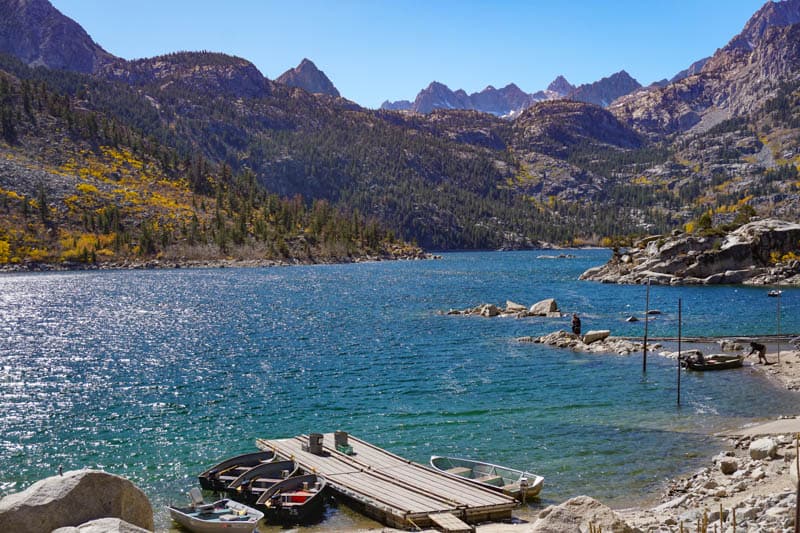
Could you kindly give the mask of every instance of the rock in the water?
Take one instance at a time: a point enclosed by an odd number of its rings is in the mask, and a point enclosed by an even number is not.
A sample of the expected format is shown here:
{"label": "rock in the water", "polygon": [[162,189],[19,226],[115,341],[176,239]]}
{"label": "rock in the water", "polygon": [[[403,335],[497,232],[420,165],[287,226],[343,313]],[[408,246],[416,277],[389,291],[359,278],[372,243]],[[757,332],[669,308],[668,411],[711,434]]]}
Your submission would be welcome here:
{"label": "rock in the water", "polygon": [[774,219],[765,219],[748,223],[722,237],[710,237],[689,234],[654,236],[641,240],[623,254],[616,253],[604,266],[592,268],[583,273],[580,278],[608,283],[639,284],[649,280],[654,283],[674,285],[683,284],[708,284],[731,283],[770,284],[793,279],[800,274],[798,266],[790,263],[775,265],[774,254],[781,256],[797,250],[797,243],[800,239],[800,224]]}
{"label": "rock in the water", "polygon": [[777,444],[773,439],[766,437],[752,441],[749,447],[749,454],[751,458],[756,460],[775,457],[777,453]]}
{"label": "rock in the water", "polygon": [[559,311],[557,303],[554,298],[550,298],[538,302],[532,305],[530,309],[530,314],[537,316],[547,316],[548,313],[553,313]]}
{"label": "rock in the water", "polygon": [[130,481],[122,477],[96,470],[66,471],[63,476],[55,476],[38,481],[24,491],[7,496],[0,501],[0,532],[31,533],[49,532],[60,527],[75,526],[101,518],[117,518],[148,530],[153,530],[153,510],[145,494]]}
{"label": "rock in the water", "polygon": [[527,307],[521,304],[519,304],[509,300],[507,300],[506,303],[506,311],[509,312],[518,312],[527,311]]}
{"label": "rock in the water", "polygon": [[480,315],[486,317],[491,317],[498,316],[500,313],[499,309],[493,304],[487,304],[482,306],[480,311]]}
{"label": "rock in the water", "polygon": [[588,345],[594,342],[603,340],[610,336],[610,330],[592,330],[585,333],[582,338],[583,342]]}
{"label": "rock in the water", "polygon": [[104,518],[102,519],[94,520],[80,525],[76,527],[63,527],[52,531],[52,533],[149,533],[149,531],[124,521],[117,518]]}
{"label": "rock in the water", "polygon": [[612,509],[588,496],[578,496],[556,506],[551,506],[543,510],[539,515],[539,519],[535,522],[531,531],[535,533],[572,533],[588,531],[590,523],[596,529],[611,533],[632,533],[636,531],[619,517]]}

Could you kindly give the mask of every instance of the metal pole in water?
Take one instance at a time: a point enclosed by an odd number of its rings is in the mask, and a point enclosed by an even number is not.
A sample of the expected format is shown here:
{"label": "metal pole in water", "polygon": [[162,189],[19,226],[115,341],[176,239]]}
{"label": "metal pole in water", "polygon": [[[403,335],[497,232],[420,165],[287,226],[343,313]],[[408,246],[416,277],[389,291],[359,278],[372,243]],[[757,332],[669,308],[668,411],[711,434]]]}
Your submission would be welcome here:
{"label": "metal pole in water", "polygon": [[677,375],[677,405],[680,406],[680,397],[681,365],[681,348],[682,326],[682,301],[680,297],[678,300],[678,342]]}
{"label": "metal pole in water", "polygon": [[648,324],[649,314],[649,304],[650,284],[650,280],[648,277],[647,281],[646,292],[646,302],[644,332],[643,357],[642,365],[643,373],[646,373],[647,355]]}
{"label": "metal pole in water", "polygon": [[780,351],[781,353],[780,344],[780,332],[781,310],[781,303],[782,291],[778,291],[777,302],[777,344],[778,342],[777,349],[777,362],[780,363]]}

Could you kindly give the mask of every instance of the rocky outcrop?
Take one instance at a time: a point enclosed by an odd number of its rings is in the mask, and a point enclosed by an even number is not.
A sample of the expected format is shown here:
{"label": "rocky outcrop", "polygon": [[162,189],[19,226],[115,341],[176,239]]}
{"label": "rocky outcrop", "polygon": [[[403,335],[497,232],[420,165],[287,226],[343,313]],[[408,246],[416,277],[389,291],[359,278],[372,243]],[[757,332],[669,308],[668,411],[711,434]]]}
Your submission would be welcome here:
{"label": "rocky outcrop", "polygon": [[166,55],[132,61],[119,60],[105,65],[101,70],[100,74],[109,79],[121,81],[136,86],[157,86],[161,88],[170,87],[180,88],[196,94],[211,96],[250,97],[254,98],[269,95],[271,91],[270,83],[252,63],[244,59],[220,53],[204,52],[179,52]]}
{"label": "rocky outcrop", "polygon": [[485,303],[474,307],[462,310],[452,309],[446,312],[441,312],[438,314],[492,317],[498,316],[505,317],[512,316],[516,318],[520,318],[537,316],[554,318],[558,318],[562,316],[557,303],[554,299],[550,298],[538,302],[532,305],[529,310],[525,305],[508,300],[505,307],[501,307],[494,304]]}
{"label": "rocky outcrop", "polygon": [[324,94],[335,97],[339,97],[340,93],[323,71],[319,70],[313,62],[304,58],[298,66],[285,72],[274,81],[292,87],[297,87],[303,89],[312,94]]}
{"label": "rocky outcrop", "polygon": [[38,481],[24,491],[7,496],[0,501],[0,531],[20,533],[34,533],[49,532],[58,528],[71,526],[76,527],[93,520],[104,518],[116,518],[147,530],[153,530],[153,510],[145,494],[131,482],[119,476],[95,470],[66,471],[63,476],[55,476]]}
{"label": "rocky outcrop", "polygon": [[800,284],[800,261],[793,259],[781,262],[781,258],[800,254],[800,224],[771,219],[750,222],[723,236],[703,236],[679,233],[668,236],[655,236],[642,240],[629,250],[615,254],[606,265],[589,269],[581,275],[580,279],[611,283],[634,284],[649,282],[656,284],[672,285],[689,284]]}
{"label": "rocky outcrop", "polygon": [[586,532],[590,531],[590,527],[595,531],[603,531],[611,533],[633,533],[637,531],[626,523],[620,516],[607,506],[588,496],[579,496],[570,499],[560,505],[550,506],[541,511],[531,531],[535,533],[567,533]]}
{"label": "rocky outcrop", "polygon": [[[620,355],[629,355],[633,353],[642,351],[643,343],[608,336],[608,330],[602,330],[599,336],[591,337],[587,343],[582,336],[560,330],[541,337],[518,337],[517,342],[526,342],[539,343],[561,348],[565,348],[583,352],[598,353],[614,353]],[[648,349],[653,350],[660,348],[660,344],[648,344]]]}
{"label": "rocky outcrop", "polygon": [[101,519],[93,520],[75,527],[70,526],[56,529],[51,533],[148,533],[148,530],[131,524],[117,518],[105,518]]}

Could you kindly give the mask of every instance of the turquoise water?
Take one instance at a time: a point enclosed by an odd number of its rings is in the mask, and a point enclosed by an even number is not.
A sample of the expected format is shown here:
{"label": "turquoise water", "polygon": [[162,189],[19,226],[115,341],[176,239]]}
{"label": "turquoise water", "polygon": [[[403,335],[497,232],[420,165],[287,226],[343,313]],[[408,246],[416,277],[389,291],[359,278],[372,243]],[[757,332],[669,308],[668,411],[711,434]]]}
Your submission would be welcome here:
{"label": "turquoise water", "polygon": [[[0,285],[0,495],[22,489],[59,468],[100,467],[133,479],[156,504],[160,528],[169,523],[160,505],[181,496],[204,467],[224,457],[253,449],[255,437],[281,437],[342,429],[421,463],[433,454],[468,456],[530,470],[545,476],[544,502],[587,493],[617,506],[657,493],[664,478],[694,469],[722,446],[707,436],[710,432],[775,414],[796,413],[797,397],[772,386],[751,370],[682,375],[683,407],[676,408],[675,362],[651,354],[643,377],[640,354],[628,357],[582,354],[513,341],[515,337],[569,328],[569,318],[490,319],[437,315],[437,311],[509,299],[526,304],[554,296],[564,312],[579,311],[585,329],[611,329],[614,335],[642,335],[643,323],[626,323],[624,317],[644,310],[644,287],[577,282],[579,273],[608,259],[606,250],[577,250],[574,259],[539,259],[539,252],[445,254],[442,260],[277,268],[58,273],[2,276]],[[683,298],[684,336],[769,334],[776,331],[776,299],[766,298],[766,289],[739,287],[652,287],[650,307],[664,312],[650,323],[650,335],[677,335],[677,298]],[[800,290],[787,290],[781,299],[781,331],[800,332]]]}

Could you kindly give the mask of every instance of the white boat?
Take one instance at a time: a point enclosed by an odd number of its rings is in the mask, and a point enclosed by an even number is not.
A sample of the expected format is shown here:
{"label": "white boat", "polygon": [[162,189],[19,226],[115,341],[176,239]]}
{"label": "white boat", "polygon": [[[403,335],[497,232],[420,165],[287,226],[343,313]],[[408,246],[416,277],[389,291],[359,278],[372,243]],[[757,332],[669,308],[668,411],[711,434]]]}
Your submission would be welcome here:
{"label": "white boat", "polygon": [[187,507],[168,506],[171,518],[186,529],[195,533],[209,533],[230,532],[251,533],[255,530],[258,522],[265,516],[262,512],[230,499],[222,499],[212,503],[206,504],[199,489],[193,488],[189,493],[191,504]]}
{"label": "white boat", "polygon": [[534,474],[511,468],[468,459],[439,456],[431,456],[430,463],[432,467],[450,476],[466,480],[507,494],[519,500],[537,497],[542,489],[544,478]]}

